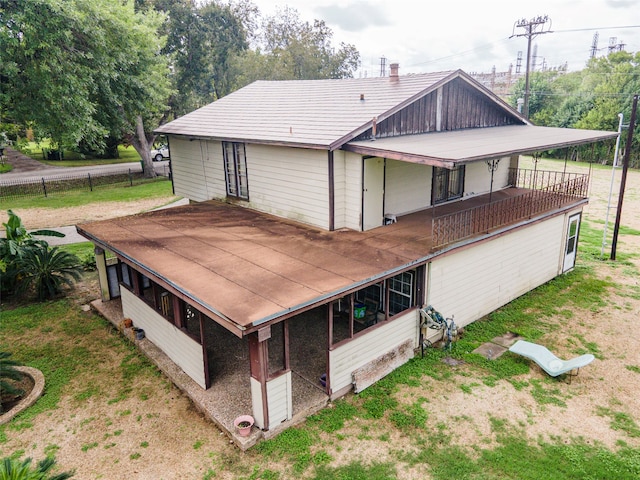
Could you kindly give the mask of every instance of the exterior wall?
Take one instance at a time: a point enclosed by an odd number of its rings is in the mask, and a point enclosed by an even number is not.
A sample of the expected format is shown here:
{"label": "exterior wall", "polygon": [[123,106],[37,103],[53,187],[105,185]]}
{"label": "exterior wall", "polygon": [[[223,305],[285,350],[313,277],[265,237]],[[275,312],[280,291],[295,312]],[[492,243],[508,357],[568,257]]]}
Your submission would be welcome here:
{"label": "exterior wall", "polygon": [[[292,382],[291,371],[267,382],[266,386],[267,394],[267,406],[269,414],[269,429],[273,428],[281,422],[292,419]],[[265,429],[265,412],[263,411],[262,394],[262,388],[260,383],[256,378],[250,377],[251,386],[253,417],[256,425],[261,429]]]}
{"label": "exterior wall", "polygon": [[182,196],[195,201],[203,201],[211,198],[207,190],[207,185],[205,171],[205,163],[202,154],[200,141],[188,141],[187,139],[170,137],[171,153],[171,162],[173,182],[176,195]]}
{"label": "exterior wall", "polygon": [[[465,179],[464,196],[470,196],[489,193],[491,188],[491,174],[485,161],[471,163],[466,165],[465,170]],[[499,162],[498,167],[494,173],[493,188],[494,192],[504,188],[508,185],[509,169],[511,165],[511,161],[509,157],[504,157]]]}
{"label": "exterior wall", "polygon": [[361,231],[362,219],[362,156],[354,153],[344,152],[344,179],[345,184],[344,197],[344,206],[345,218],[343,228],[349,228],[357,231]]}
{"label": "exterior wall", "polygon": [[136,327],[144,329],[146,337],[159,348],[190,377],[204,389],[206,389],[203,352],[202,346],[181,331],[156,312],[135,295],[125,288],[121,288],[123,314],[125,318],[132,318]]}
{"label": "exterior wall", "polygon": [[560,259],[564,253],[566,222],[566,216],[560,215],[488,241],[436,259],[431,262],[427,282],[427,302],[448,318],[453,315],[457,326],[463,326],[477,320],[523,294],[552,279],[560,273]]}
{"label": "exterior wall", "polygon": [[292,382],[291,371],[267,382],[267,399],[269,415],[269,429],[273,428],[278,424],[284,421],[292,418]]}
{"label": "exterior wall", "polygon": [[429,166],[386,159],[385,186],[385,214],[389,213],[398,215],[405,214],[420,210],[430,206],[431,202],[432,174],[433,169]]}
{"label": "exterior wall", "polygon": [[329,358],[330,384],[334,393],[352,384],[352,372],[358,368],[370,362],[408,340],[414,341],[414,347],[418,347],[418,338],[419,314],[416,309],[384,325],[379,327],[330,351]]}
{"label": "exterior wall", "polygon": [[314,150],[247,144],[246,149],[250,206],[254,209],[322,228],[328,229],[329,225],[328,160],[328,153],[324,150]]}

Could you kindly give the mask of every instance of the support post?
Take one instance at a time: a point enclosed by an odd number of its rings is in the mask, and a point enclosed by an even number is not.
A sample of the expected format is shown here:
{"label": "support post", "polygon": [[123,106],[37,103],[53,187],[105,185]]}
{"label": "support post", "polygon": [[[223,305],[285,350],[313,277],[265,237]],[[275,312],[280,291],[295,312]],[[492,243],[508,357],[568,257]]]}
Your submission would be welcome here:
{"label": "support post", "polygon": [[111,300],[109,289],[108,277],[107,273],[105,253],[103,249],[95,245],[94,251],[96,266],[98,272],[101,295],[101,299],[104,301],[108,301]]}

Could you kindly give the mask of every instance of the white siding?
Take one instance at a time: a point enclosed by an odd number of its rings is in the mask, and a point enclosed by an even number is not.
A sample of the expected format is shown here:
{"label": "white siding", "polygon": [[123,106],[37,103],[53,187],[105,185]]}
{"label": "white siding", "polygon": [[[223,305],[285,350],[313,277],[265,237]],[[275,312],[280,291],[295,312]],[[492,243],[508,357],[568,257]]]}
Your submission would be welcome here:
{"label": "white siding", "polygon": [[432,173],[432,167],[423,165],[391,160],[387,159],[386,164],[385,191],[385,213],[398,214],[404,214],[420,210],[429,206],[431,201]]}
{"label": "white siding", "polygon": [[194,201],[202,201],[210,199],[207,187],[203,155],[200,141],[191,141],[177,137],[170,137],[171,161],[174,188],[176,195],[182,196]]}
{"label": "white siding", "polygon": [[292,384],[291,371],[267,382],[267,398],[269,417],[269,428],[273,428],[278,424],[292,418]]}
{"label": "white siding", "polygon": [[143,301],[127,289],[121,288],[123,314],[125,318],[131,318],[135,326],[144,330],[146,337],[159,348],[190,377],[204,389],[206,385],[205,380],[203,350],[202,346],[169,322],[151,308]]}
{"label": "white siding", "polygon": [[346,190],[347,186],[346,181],[345,152],[343,151],[334,151],[334,225],[335,229],[346,228]]}
{"label": "white siding", "polygon": [[371,331],[331,351],[329,360],[331,389],[336,392],[352,384],[352,372],[384,354],[408,340],[414,341],[414,347],[418,347],[418,328],[419,322],[417,309],[399,318],[395,319],[387,324]]}
{"label": "white siding", "polygon": [[345,222],[344,227],[359,231],[361,230],[362,218],[362,156],[354,153],[345,153],[345,169],[344,173],[345,179],[345,194],[344,198],[345,218]]}
{"label": "white siding", "polygon": [[[491,189],[491,174],[485,161],[480,161],[467,164],[465,168],[465,178],[464,195],[467,196],[489,193]],[[509,168],[511,165],[511,158],[505,157],[500,160],[497,168],[494,173],[493,186],[493,192],[506,187],[508,184]]]}
{"label": "white siding", "polygon": [[263,429],[265,428],[264,416],[262,398],[262,390],[261,383],[257,380],[251,376],[250,380],[251,386],[252,403],[253,415],[255,422],[255,424],[258,428]]}
{"label": "white siding", "polygon": [[246,147],[248,180],[250,204],[252,208],[279,216],[326,229],[329,225],[328,160],[328,153],[324,150],[316,150],[289,148],[247,144]]}
{"label": "white siding", "polygon": [[564,243],[565,216],[558,216],[550,219],[446,256],[435,259],[430,266],[427,301],[437,310],[447,317],[453,316],[457,326],[464,326],[495,310],[521,295],[554,278],[559,272],[559,259],[562,255]]}

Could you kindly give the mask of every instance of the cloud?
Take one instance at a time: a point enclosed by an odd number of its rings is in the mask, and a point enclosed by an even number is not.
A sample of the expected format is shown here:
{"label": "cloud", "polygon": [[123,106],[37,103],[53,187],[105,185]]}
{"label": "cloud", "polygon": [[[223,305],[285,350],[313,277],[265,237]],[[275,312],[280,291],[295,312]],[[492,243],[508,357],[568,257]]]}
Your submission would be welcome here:
{"label": "cloud", "polygon": [[605,4],[613,8],[625,8],[632,7],[637,5],[637,0],[605,0]]}
{"label": "cloud", "polygon": [[319,6],[314,9],[318,16],[324,20],[330,25],[334,25],[348,32],[357,32],[365,30],[370,27],[385,27],[391,25],[391,21],[384,12],[384,7],[361,1],[342,6],[337,4],[325,6]]}

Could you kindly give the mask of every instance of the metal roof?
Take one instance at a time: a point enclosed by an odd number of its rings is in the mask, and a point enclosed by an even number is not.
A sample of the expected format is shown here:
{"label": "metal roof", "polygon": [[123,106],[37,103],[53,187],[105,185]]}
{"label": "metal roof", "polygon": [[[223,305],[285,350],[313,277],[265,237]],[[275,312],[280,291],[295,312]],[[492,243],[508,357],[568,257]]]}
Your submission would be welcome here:
{"label": "metal roof", "polygon": [[450,80],[457,77],[470,78],[460,70],[401,76],[396,78],[382,77],[351,79],[273,81],[257,81],[214,102],[157,128],[158,133],[224,140],[249,141],[253,143],[268,143],[317,148],[332,148],[344,138],[343,143],[370,126],[375,116],[379,121],[400,108]]}
{"label": "metal roof", "polygon": [[343,145],[342,149],[363,154],[411,162],[451,168],[456,164],[547,150],[595,142],[616,137],[618,132],[612,132],[578,129],[543,127],[528,125],[512,125],[506,126],[468,129],[444,132],[433,132],[416,135],[409,135],[371,140],[351,142]]}

